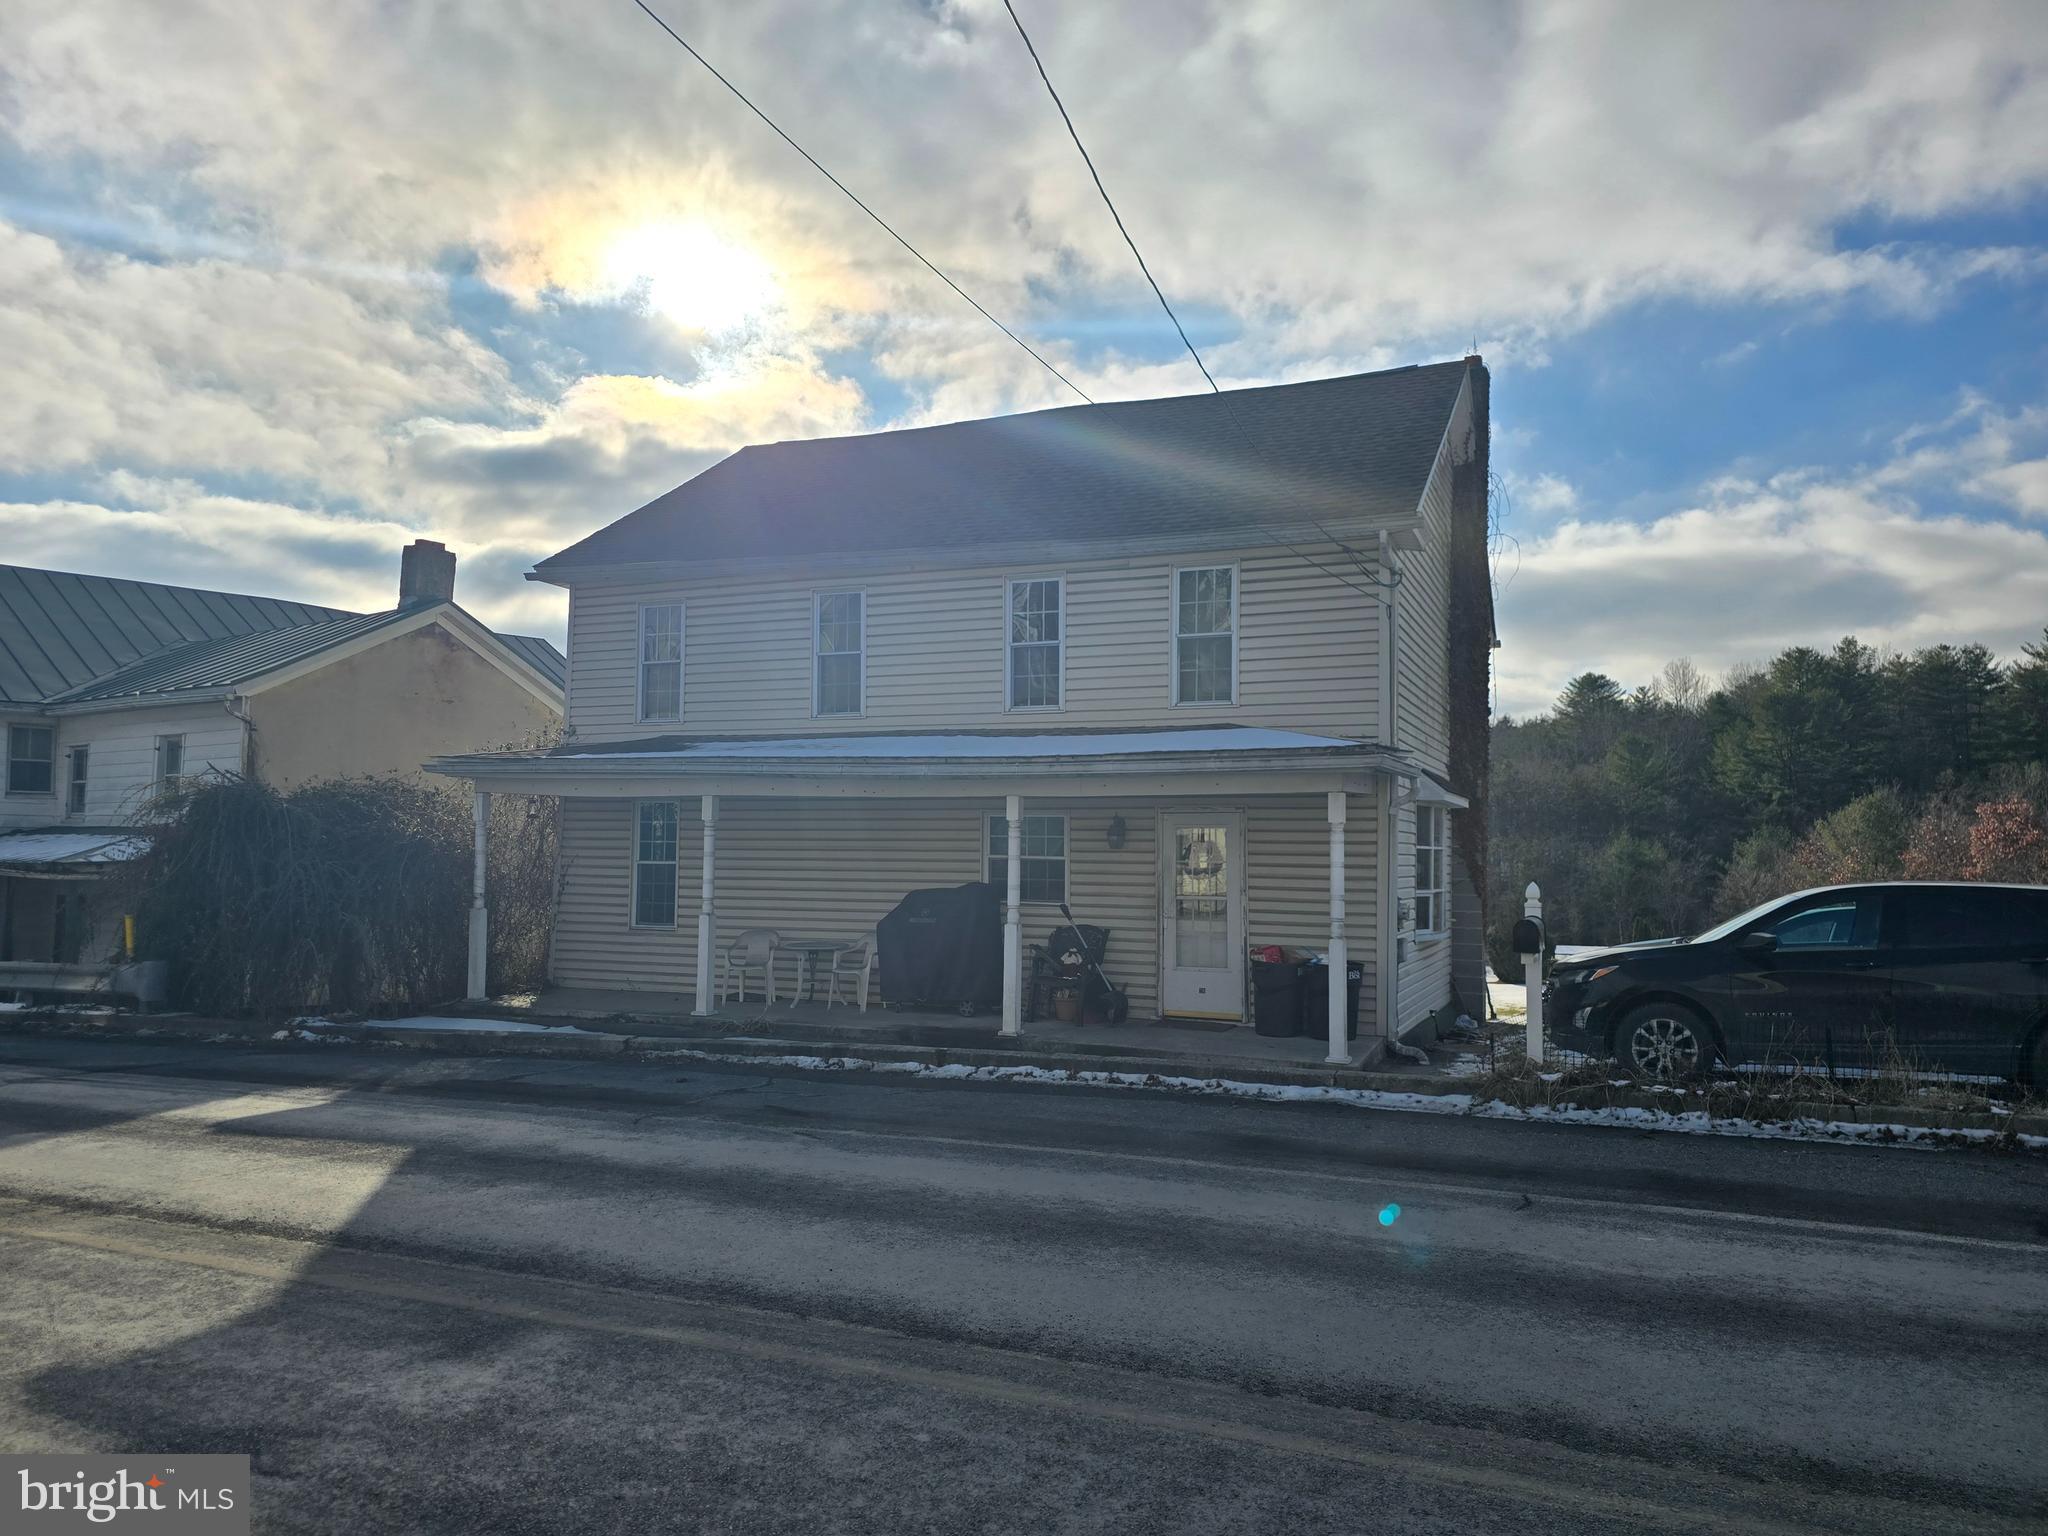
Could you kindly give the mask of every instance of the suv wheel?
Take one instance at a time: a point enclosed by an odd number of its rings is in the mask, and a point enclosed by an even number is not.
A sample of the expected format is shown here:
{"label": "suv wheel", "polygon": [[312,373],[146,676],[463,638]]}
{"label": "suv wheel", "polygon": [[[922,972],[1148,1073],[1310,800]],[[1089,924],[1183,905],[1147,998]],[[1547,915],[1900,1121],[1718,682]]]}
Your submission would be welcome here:
{"label": "suv wheel", "polygon": [[1623,1068],[1635,1076],[1649,1081],[1679,1082],[1699,1075],[1709,1069],[1715,1056],[1711,1035],[1702,1020],[1687,1008],[1672,1004],[1654,1003],[1637,1007],[1622,1019],[1615,1033],[1614,1053]]}

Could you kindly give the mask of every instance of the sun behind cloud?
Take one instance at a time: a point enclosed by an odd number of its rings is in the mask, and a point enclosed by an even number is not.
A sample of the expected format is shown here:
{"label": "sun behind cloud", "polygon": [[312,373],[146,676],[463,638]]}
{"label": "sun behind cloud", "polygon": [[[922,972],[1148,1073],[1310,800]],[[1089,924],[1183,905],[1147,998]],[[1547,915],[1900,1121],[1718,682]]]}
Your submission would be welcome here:
{"label": "sun behind cloud", "polygon": [[646,307],[687,331],[719,336],[736,333],[759,323],[778,307],[782,292],[776,271],[756,250],[697,220],[664,220],[625,228],[609,241],[600,260],[604,287],[622,298],[643,302]]}

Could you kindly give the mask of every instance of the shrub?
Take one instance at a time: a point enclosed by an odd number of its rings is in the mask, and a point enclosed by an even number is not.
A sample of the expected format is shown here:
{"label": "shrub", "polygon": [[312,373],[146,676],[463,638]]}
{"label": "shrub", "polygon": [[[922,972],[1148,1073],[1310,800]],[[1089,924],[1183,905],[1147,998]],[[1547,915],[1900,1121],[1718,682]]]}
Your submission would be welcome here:
{"label": "shrub", "polygon": [[[151,850],[129,868],[128,903],[137,918],[139,953],[171,960],[174,992],[185,1007],[225,1015],[277,1017],[303,1011],[385,1012],[418,1008],[462,995],[465,981],[472,847],[469,805],[456,790],[410,777],[326,781],[283,792],[238,777],[218,776],[196,782],[163,806]],[[494,806],[488,886],[492,919],[491,982],[494,990],[536,984],[544,967],[554,859],[552,803],[500,798]]]}

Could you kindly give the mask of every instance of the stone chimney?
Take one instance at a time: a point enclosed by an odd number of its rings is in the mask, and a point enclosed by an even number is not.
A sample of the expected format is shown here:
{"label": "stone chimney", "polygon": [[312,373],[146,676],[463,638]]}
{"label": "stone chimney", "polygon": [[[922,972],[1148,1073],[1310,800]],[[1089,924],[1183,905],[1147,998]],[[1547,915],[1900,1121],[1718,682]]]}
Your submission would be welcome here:
{"label": "stone chimney", "polygon": [[440,542],[420,538],[402,549],[399,595],[399,607],[405,607],[424,602],[444,602],[453,600],[457,557]]}

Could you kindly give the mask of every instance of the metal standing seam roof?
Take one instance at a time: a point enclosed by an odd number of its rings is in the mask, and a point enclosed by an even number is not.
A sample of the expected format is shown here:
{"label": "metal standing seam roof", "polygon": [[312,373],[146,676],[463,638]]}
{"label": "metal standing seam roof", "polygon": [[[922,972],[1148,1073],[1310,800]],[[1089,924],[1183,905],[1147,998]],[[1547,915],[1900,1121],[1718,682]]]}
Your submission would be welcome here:
{"label": "metal standing seam roof", "polygon": [[1065,732],[975,731],[849,736],[709,738],[663,737],[616,743],[565,742],[551,749],[460,754],[431,760],[428,770],[471,779],[534,774],[561,781],[579,774],[768,777],[821,774],[857,777],[979,779],[1002,773],[1184,772],[1246,767],[1258,769],[1352,765],[1409,776],[1419,773],[1404,757],[1368,741],[1262,727],[1209,725],[1183,728],[1084,730]]}
{"label": "metal standing seam roof", "polygon": [[1472,362],[1459,361],[1214,394],[1067,407],[948,425],[746,447],[678,487],[537,565],[543,577],[586,567],[656,561],[955,550],[1008,541],[1075,542],[1197,534],[1415,514]]}
{"label": "metal standing seam roof", "polygon": [[0,834],[0,866],[94,865],[126,861],[148,850],[149,839],[126,830],[20,831]]}
{"label": "metal standing seam roof", "polygon": [[264,597],[0,564],[0,703],[37,703],[170,649],[197,642],[261,634],[347,616],[344,610]]}
{"label": "metal standing seam roof", "polygon": [[[0,565],[0,703],[80,703],[228,687],[306,658],[418,611],[415,607],[368,615],[267,598]],[[499,635],[510,650],[558,688],[565,683],[566,661],[554,646],[539,637]]]}

